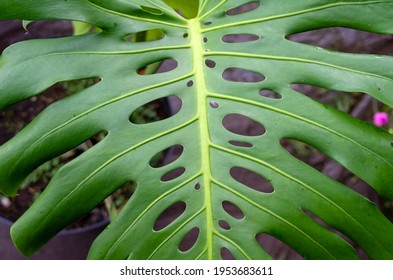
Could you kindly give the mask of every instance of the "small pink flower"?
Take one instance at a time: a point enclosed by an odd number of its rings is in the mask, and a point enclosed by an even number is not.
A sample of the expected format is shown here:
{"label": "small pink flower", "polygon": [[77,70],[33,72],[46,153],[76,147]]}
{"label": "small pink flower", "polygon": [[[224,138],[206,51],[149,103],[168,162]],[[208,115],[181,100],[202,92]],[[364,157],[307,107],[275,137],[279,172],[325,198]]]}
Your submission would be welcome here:
{"label": "small pink flower", "polygon": [[376,112],[373,117],[373,121],[376,126],[383,126],[389,122],[389,117],[387,113],[383,112]]}

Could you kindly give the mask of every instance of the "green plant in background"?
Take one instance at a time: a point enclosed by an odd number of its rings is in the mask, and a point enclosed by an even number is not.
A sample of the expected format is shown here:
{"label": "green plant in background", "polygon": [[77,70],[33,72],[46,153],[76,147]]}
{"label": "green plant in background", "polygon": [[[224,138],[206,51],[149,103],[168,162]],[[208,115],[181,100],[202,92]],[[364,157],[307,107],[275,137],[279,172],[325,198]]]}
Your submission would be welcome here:
{"label": "green plant in background", "polygon": [[[259,246],[255,237],[262,233],[277,237],[308,259],[355,259],[360,257],[344,235],[360,246],[371,259],[393,259],[393,225],[374,204],[356,192],[329,178],[292,156],[279,144],[282,139],[292,139],[308,144],[337,161],[369,184],[382,196],[393,200],[393,137],[386,131],[304,96],[291,88],[291,84],[306,84],[337,91],[367,93],[389,106],[393,105],[393,58],[385,56],[337,53],[287,40],[287,35],[328,26],[341,26],[385,34],[393,34],[393,0],[309,1],[260,0],[251,3],[252,9],[244,13],[234,8],[249,4],[249,0],[162,1],[158,0],[79,0],[57,1],[7,0],[0,3],[1,19],[65,19],[88,23],[99,28],[101,32],[55,39],[33,40],[16,44],[5,51],[0,60],[0,109],[35,95],[56,82],[86,78],[99,78],[99,83],[51,105],[15,137],[0,147],[0,191],[8,196],[14,195],[24,178],[38,166],[75,147],[101,132],[107,133],[106,137],[60,169],[34,204],[12,227],[11,234],[18,249],[30,256],[66,225],[89,211],[124,184],[136,183],[135,192],[121,211],[94,243],[88,258],[109,259],[219,259],[224,249],[238,259],[270,259],[269,255]],[[170,96],[180,98],[183,108],[170,118],[147,124],[134,124],[129,118],[135,110],[151,101]],[[236,166],[261,175],[271,184],[273,191],[256,190],[235,179],[230,173]],[[224,123],[233,115],[253,120],[264,126],[264,132],[251,136],[235,132]],[[159,152],[176,145],[183,147],[181,156],[174,161],[160,168],[150,162]],[[179,203],[185,206],[182,213],[162,230],[155,227],[156,221],[167,208]],[[139,71],[149,65],[171,59],[176,61],[176,66],[164,73],[142,75]],[[130,40],[145,31],[160,29],[165,36],[148,41]],[[240,82],[226,74],[239,69],[260,79]],[[191,231],[195,234],[193,243],[186,249],[179,245]],[[228,37],[247,34],[249,40],[231,43]],[[236,215],[224,205],[229,205],[242,215]],[[261,89],[275,94],[261,96]],[[173,177],[167,177],[174,171],[179,172]]]}

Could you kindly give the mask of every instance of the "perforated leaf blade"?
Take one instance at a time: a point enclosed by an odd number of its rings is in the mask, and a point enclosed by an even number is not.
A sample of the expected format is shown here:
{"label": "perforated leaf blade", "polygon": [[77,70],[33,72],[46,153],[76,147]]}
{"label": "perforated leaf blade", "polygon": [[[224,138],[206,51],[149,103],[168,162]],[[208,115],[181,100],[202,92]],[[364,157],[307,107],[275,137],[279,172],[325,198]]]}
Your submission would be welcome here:
{"label": "perforated leaf blade", "polygon": [[[109,259],[219,259],[223,250],[228,250],[236,259],[270,259],[269,255],[257,244],[256,235],[263,233],[276,237],[308,259],[355,259],[359,257],[344,235],[360,246],[370,258],[389,259],[393,257],[392,224],[373,203],[347,187],[327,177],[289,154],[280,144],[281,139],[294,139],[311,145],[343,165],[389,199],[393,199],[393,137],[386,132],[302,95],[291,88],[291,84],[306,84],[348,92],[364,92],[392,107],[393,77],[392,58],[386,56],[343,54],[289,41],[285,35],[330,26],[341,26],[373,32],[393,34],[393,1],[254,1],[251,12],[241,13],[233,9],[251,1],[200,1],[198,15],[193,19],[186,20],[161,0],[109,1],[27,1],[15,0],[0,2],[1,19],[66,19],[89,23],[101,29],[100,33],[53,39],[34,40],[17,44],[7,49],[0,58],[0,107],[4,108],[18,101],[34,96],[58,81],[98,77],[100,82],[77,94],[63,99],[50,106],[14,138],[0,147],[0,190],[7,195],[14,195],[23,179],[41,164],[71,149],[100,132],[108,132],[105,138],[58,171],[47,188],[30,209],[12,226],[12,236],[19,250],[29,256],[68,224],[97,205],[118,188],[130,181],[137,183],[136,191],[121,212],[93,244],[88,258]],[[176,95],[182,102],[181,111],[164,120],[147,124],[133,124],[129,117],[137,108],[153,100]],[[234,115],[257,122],[261,129],[253,136],[234,131],[222,121]],[[150,161],[158,152],[180,144],[184,150],[177,160],[162,167],[153,166]],[[269,188],[253,189],[231,175],[234,167],[264,178]],[[168,59],[175,60],[178,67],[164,73],[141,75],[140,70],[147,65]],[[184,205],[182,214],[163,228],[157,227],[157,219],[172,205]],[[139,32],[159,28],[166,36],[146,42],[134,42],[124,39]],[[248,34],[252,40],[230,44],[225,35]],[[255,80],[229,77],[236,74],[236,67],[255,75]],[[279,98],[270,98],[259,95],[260,90],[273,90]],[[191,245],[181,245],[190,231],[194,233]],[[325,227],[310,217],[310,213],[330,226]],[[165,175],[177,170],[179,177],[172,179]]]}

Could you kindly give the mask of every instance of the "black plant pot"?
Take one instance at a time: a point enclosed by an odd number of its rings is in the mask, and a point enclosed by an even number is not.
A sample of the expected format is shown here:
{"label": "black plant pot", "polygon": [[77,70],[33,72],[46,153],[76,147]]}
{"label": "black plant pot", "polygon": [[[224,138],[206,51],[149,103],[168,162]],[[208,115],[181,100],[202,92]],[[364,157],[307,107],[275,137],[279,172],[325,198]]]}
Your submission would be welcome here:
{"label": "black plant pot", "polygon": [[0,218],[0,259],[5,260],[25,260],[29,259],[42,260],[79,260],[86,259],[90,246],[94,240],[102,231],[106,226],[109,221],[103,221],[78,229],[66,230],[62,231],[50,241],[39,251],[31,257],[26,257],[17,251],[10,237],[10,230],[12,222],[1,217]]}

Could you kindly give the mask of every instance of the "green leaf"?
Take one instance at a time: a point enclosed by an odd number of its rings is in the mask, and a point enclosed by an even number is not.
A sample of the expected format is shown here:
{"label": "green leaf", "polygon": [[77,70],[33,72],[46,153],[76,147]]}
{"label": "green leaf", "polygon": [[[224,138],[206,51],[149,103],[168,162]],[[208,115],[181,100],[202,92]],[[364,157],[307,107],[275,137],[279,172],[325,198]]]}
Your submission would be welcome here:
{"label": "green leaf", "polygon": [[[94,243],[88,256],[94,259],[219,259],[223,248],[228,249],[236,259],[267,259],[271,257],[257,244],[256,235],[263,233],[276,237],[308,259],[355,259],[359,257],[344,235],[361,247],[371,259],[393,259],[393,225],[374,204],[348,187],[326,176],[292,156],[280,144],[281,139],[293,139],[312,146],[336,161],[368,183],[382,196],[393,199],[393,137],[385,131],[311,99],[292,89],[291,84],[307,84],[338,91],[367,93],[387,105],[393,106],[393,58],[386,56],[340,53],[287,40],[286,35],[331,26],[340,26],[378,33],[393,34],[393,2],[389,0],[363,1],[303,0],[291,1],[277,0],[255,1],[253,10],[242,14],[232,8],[251,2],[247,0],[200,1],[197,16],[193,6],[167,0],[191,19],[186,19],[160,0],[100,1],[7,0],[0,2],[1,19],[66,19],[84,22],[100,28],[103,32],[55,39],[32,40],[16,44],[5,51],[0,60],[0,109],[33,96],[59,81],[97,77],[102,81],[82,91],[52,104],[14,138],[0,147],[0,191],[8,195],[15,195],[24,178],[42,164],[77,146],[101,131],[109,132],[104,139],[59,170],[31,208],[12,226],[12,236],[18,249],[28,255],[32,254],[65,226],[93,208],[121,186],[129,182],[136,182],[136,190],[120,213]],[[134,124],[129,119],[131,114],[141,106],[153,100],[176,95],[183,102],[180,111],[168,119],[147,124]],[[251,119],[265,128],[256,136],[243,135],[226,129],[222,120],[235,114]],[[252,189],[230,175],[235,166],[263,177],[274,188],[272,192]],[[162,167],[152,167],[149,162],[156,154],[175,145],[181,145],[184,151],[177,160]],[[185,206],[184,212],[164,229],[154,230],[156,221],[166,209],[179,204]],[[137,72],[144,67],[168,59],[176,60],[177,68],[163,73],[141,75]],[[166,36],[144,42],[130,42],[123,38],[158,27]],[[237,67],[253,72],[259,80],[238,82],[225,75]],[[191,230],[199,234],[195,244],[184,253],[178,245]],[[239,43],[226,43],[222,36],[233,34],[251,34],[255,40]],[[275,91],[281,98],[261,97],[260,90]],[[245,216],[240,218],[224,208],[226,202]],[[171,181],[164,176],[173,170],[184,172]],[[330,227],[324,227],[306,214],[311,213]]]}

